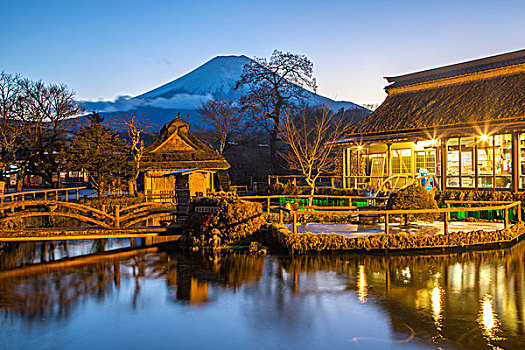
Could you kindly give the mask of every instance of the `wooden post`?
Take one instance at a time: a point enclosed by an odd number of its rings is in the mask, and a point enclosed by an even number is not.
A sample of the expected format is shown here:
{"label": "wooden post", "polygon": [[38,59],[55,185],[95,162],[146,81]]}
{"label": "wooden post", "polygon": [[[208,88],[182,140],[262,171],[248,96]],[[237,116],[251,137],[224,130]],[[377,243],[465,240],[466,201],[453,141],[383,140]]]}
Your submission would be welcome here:
{"label": "wooden post", "polygon": [[445,212],[443,216],[444,218],[444,234],[448,234],[448,225],[449,227],[447,218],[448,216],[448,211],[446,214]]}
{"label": "wooden post", "polygon": [[521,215],[522,217],[521,208],[521,200],[518,204],[517,209],[517,216],[518,222],[521,222],[522,220]]}
{"label": "wooden post", "polygon": [[44,192],[44,200],[47,201],[47,192]]}
{"label": "wooden post", "polygon": [[79,190],[77,187],[76,192],[76,199],[78,202],[79,198]]}
{"label": "wooden post", "polygon": [[504,213],[504,228],[507,229],[509,228],[509,221],[508,208],[505,208]]}
{"label": "wooden post", "polygon": [[279,208],[279,223],[282,224],[283,224],[283,212],[282,208]]}
{"label": "wooden post", "polygon": [[67,202],[69,201],[68,197],[69,198],[68,194],[69,192],[67,189],[65,192],[65,201]]}
{"label": "wooden post", "polygon": [[293,216],[293,233],[296,234],[297,234],[297,215],[294,211]]}
{"label": "wooden post", "polygon": [[447,217],[447,221],[448,219],[450,222],[451,217],[450,214],[450,210],[449,212],[450,208],[450,203],[446,203],[447,209],[447,214],[446,212]]}
{"label": "wooden post", "polygon": [[101,207],[101,211],[105,213],[106,213],[106,205],[102,205]]}
{"label": "wooden post", "polygon": [[389,234],[389,215],[387,212],[385,215],[385,234]]}
{"label": "wooden post", "polygon": [[268,197],[267,200],[267,213],[270,213],[270,197]]}
{"label": "wooden post", "polygon": [[115,226],[116,228],[120,228],[120,205],[116,205],[115,208]]}

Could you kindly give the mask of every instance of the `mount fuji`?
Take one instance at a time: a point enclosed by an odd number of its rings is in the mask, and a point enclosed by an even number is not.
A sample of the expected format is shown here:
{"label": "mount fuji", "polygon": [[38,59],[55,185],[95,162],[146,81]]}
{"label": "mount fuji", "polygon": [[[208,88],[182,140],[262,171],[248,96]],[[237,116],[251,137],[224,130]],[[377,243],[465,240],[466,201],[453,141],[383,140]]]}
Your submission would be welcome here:
{"label": "mount fuji", "polygon": [[[190,72],[172,81],[152,90],[134,97],[120,97],[113,101],[80,101],[87,112],[96,111],[106,115],[122,113],[134,113],[147,116],[152,122],[161,125],[169,121],[179,112],[188,119],[190,123],[196,122],[197,109],[204,103],[210,100],[227,100],[238,101],[245,92],[242,88],[235,90],[235,86],[242,73],[244,66],[253,60],[241,54],[240,56],[217,56]],[[364,111],[365,116],[371,111],[354,103],[345,101],[336,101],[306,90],[305,94],[308,105],[321,105],[328,106],[334,110],[344,109],[349,110],[359,109]]]}

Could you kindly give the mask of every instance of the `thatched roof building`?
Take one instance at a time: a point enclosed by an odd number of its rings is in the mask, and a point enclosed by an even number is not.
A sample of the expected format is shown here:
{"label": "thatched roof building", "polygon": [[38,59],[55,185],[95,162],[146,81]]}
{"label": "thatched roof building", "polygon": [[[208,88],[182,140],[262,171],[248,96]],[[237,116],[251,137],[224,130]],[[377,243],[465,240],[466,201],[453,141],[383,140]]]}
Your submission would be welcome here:
{"label": "thatched roof building", "polygon": [[386,78],[391,84],[385,88],[388,96],[375,112],[356,124],[352,133],[356,136],[402,134],[420,132],[433,134],[435,130],[481,127],[491,124],[518,122],[525,120],[525,49],[516,52],[395,77]]}
{"label": "thatched roof building", "polygon": [[[396,174],[416,174],[423,168],[438,174],[441,179],[442,188],[458,188],[525,189],[525,106],[525,50],[504,54],[404,75],[386,78],[390,84],[385,89],[388,95],[384,102],[370,115],[354,125],[349,139],[339,142],[346,147],[345,160],[345,176],[371,176],[371,158],[384,159],[383,164],[376,164],[376,177],[380,178]],[[522,162],[524,174],[520,175]]]}
{"label": "thatched roof building", "polygon": [[213,188],[213,175],[216,171],[229,169],[230,165],[218,152],[200,140],[188,130],[190,125],[177,117],[161,129],[159,136],[146,148],[142,160],[141,166],[144,172],[144,190],[147,195],[170,194],[175,190],[174,176],[178,174],[185,175],[191,173],[190,178],[198,179],[202,184],[191,189],[193,194],[197,192],[205,193]]}

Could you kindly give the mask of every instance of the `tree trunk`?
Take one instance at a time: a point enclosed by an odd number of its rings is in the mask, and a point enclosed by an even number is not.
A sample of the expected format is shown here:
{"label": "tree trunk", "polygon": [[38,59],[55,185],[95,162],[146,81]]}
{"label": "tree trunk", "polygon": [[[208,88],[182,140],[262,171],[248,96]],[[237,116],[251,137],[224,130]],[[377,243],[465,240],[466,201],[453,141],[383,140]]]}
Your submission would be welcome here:
{"label": "tree trunk", "polygon": [[315,190],[315,185],[310,185],[311,188],[310,189],[309,206],[312,206],[313,204],[313,197]]}
{"label": "tree trunk", "polygon": [[25,167],[20,167],[18,172],[17,175],[17,181],[16,190],[17,192],[21,192],[23,190],[25,173]]}
{"label": "tree trunk", "polygon": [[134,179],[129,179],[128,182],[128,194],[131,196],[135,196],[137,195],[136,190],[136,180]]}

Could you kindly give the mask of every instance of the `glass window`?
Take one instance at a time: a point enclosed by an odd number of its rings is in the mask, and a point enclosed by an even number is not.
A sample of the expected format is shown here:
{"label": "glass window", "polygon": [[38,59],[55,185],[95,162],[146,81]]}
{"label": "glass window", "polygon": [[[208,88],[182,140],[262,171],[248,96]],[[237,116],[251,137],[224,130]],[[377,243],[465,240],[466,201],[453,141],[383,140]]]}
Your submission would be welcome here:
{"label": "glass window", "polygon": [[520,189],[524,189],[525,187],[525,133],[521,133],[519,137],[519,172],[519,183]]}
{"label": "glass window", "polygon": [[416,172],[419,172],[420,169],[425,169],[430,173],[436,173],[436,152],[433,148],[432,150],[418,151],[416,151]]}
{"label": "glass window", "polygon": [[461,162],[461,187],[472,188],[474,187],[475,173],[474,164],[475,138],[471,137],[460,138]]}
{"label": "glass window", "polygon": [[397,149],[392,151],[392,174],[412,174],[411,153],[411,149]]}
{"label": "glass window", "polygon": [[496,188],[508,189],[512,188],[512,146],[511,134],[504,134],[500,135],[494,135],[495,151],[495,172]]}
{"label": "glass window", "polygon": [[447,187],[459,187],[459,176],[460,172],[459,171],[460,167],[459,160],[459,138],[450,138],[447,143],[447,174],[446,183]]}
{"label": "glass window", "polygon": [[495,137],[491,136],[486,139],[482,138],[478,141],[478,188],[493,188],[493,175],[494,159],[493,146],[494,138]]}

